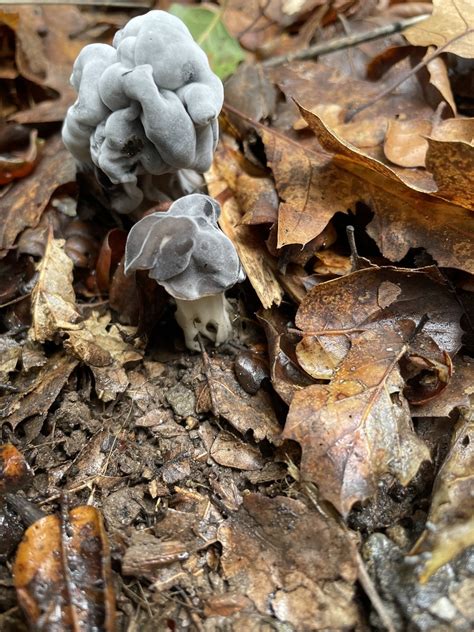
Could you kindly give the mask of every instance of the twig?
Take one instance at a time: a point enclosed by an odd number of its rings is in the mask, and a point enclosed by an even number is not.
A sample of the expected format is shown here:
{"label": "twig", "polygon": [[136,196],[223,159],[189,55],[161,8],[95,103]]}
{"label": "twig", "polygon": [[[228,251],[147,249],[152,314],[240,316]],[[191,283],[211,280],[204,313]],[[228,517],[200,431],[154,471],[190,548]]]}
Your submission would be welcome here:
{"label": "twig", "polygon": [[270,4],[270,0],[265,0],[265,4],[263,6],[259,4],[259,9],[256,15],[249,25],[242,30],[242,31],[237,34],[237,39],[239,40],[255,26],[261,17],[265,17],[265,11],[269,4]]}
{"label": "twig", "polygon": [[272,67],[298,60],[306,60],[355,46],[359,44],[377,39],[400,32],[413,25],[428,18],[430,14],[424,14],[395,22],[391,24],[385,25],[363,33],[356,33],[336,38],[316,44],[307,48],[291,52],[285,55],[280,55],[266,60],[261,64],[266,67]]}
{"label": "twig", "polygon": [[396,632],[395,628],[383,603],[378,593],[361,557],[357,552],[358,579],[371,603],[380,618],[382,623],[388,632]]}
{"label": "twig", "polygon": [[345,123],[349,122],[358,114],[362,111],[370,107],[389,94],[409,78],[414,75],[420,70],[426,66],[437,57],[449,46],[456,41],[474,32],[474,28],[471,28],[454,37],[438,48],[430,55],[424,58],[409,71],[398,78],[390,85],[381,92],[366,103],[356,108],[349,110],[345,118]]}

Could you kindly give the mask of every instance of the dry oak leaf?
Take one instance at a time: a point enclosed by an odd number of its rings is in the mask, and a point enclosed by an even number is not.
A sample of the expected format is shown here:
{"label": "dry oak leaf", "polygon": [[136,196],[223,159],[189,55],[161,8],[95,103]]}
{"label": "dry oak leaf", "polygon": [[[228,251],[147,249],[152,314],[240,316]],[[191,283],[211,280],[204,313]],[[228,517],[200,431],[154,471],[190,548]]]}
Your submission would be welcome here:
{"label": "dry oak leaf", "polygon": [[18,235],[22,232],[24,228],[36,226],[39,222],[43,212],[55,190],[60,186],[75,181],[75,166],[72,157],[62,144],[60,136],[58,135],[49,140],[45,145],[39,162],[34,172],[14,183],[0,198],[0,257],[4,256],[7,250],[12,248]]}
{"label": "dry oak leaf", "polygon": [[316,483],[323,497],[331,502],[345,517],[356,501],[362,501],[375,493],[383,475],[390,473],[405,485],[413,478],[423,461],[431,459],[428,448],[416,435],[413,429],[409,407],[403,395],[404,382],[398,368],[398,362],[407,350],[401,335],[389,329],[383,331],[368,331],[353,339],[351,348],[328,385],[313,385],[294,394],[282,437],[298,441],[302,448],[301,474],[303,478]]}
{"label": "dry oak leaf", "polygon": [[[304,336],[297,348],[297,357],[304,370],[317,379],[332,377],[328,370],[332,366],[334,370],[349,350],[350,337],[361,331],[370,329],[379,331],[392,330],[402,334],[402,343],[408,340],[423,317],[429,317],[423,328],[422,334],[432,339],[439,350],[454,356],[461,346],[463,333],[460,323],[463,310],[436,267],[432,266],[419,269],[408,269],[388,267],[362,269],[345,276],[319,284],[311,289],[302,301],[296,316],[295,323]],[[427,347],[426,351],[432,359],[438,360],[439,355]],[[416,343],[420,333],[411,344]]]}
{"label": "dry oak leaf", "polygon": [[101,515],[97,509],[91,506],[80,506],[68,511],[63,511],[63,516],[49,515],[41,518],[28,528],[19,546],[13,568],[14,582],[19,602],[29,622],[31,629],[92,630],[111,632],[115,631],[115,598],[111,570],[109,546]]}
{"label": "dry oak leaf", "polygon": [[53,339],[60,330],[75,328],[80,317],[76,309],[75,300],[75,295],[72,283],[73,279],[73,262],[64,251],[65,240],[54,239],[52,231],[50,231],[44,255],[38,265],[39,275],[31,296],[32,325],[29,331],[29,336],[33,341],[43,342]]}
{"label": "dry oak leaf", "polygon": [[431,555],[425,565],[419,580],[424,583],[442,566],[450,561],[467,548],[474,545],[474,497],[472,491],[474,487],[474,419],[470,410],[458,422],[451,444],[450,450],[435,480],[431,506],[428,518],[431,527],[425,531],[411,553],[416,554],[429,551]]}
{"label": "dry oak leaf", "polygon": [[427,46],[434,45],[439,48],[443,47],[443,52],[450,52],[465,58],[474,58],[474,5],[472,0],[433,0],[433,13],[429,18],[404,31],[404,35],[411,44],[419,46]]}
{"label": "dry oak leaf", "polygon": [[229,583],[230,590],[251,600],[260,613],[275,617],[281,622],[289,623],[299,630],[350,629],[358,623],[358,613],[354,598],[354,583],[357,576],[354,545],[345,529],[331,517],[325,517],[296,500],[280,496],[269,498],[256,492],[243,496],[243,505],[226,520],[219,528],[217,536],[223,547],[221,561],[224,577]]}
{"label": "dry oak leaf", "polygon": [[68,331],[68,339],[64,341],[64,346],[90,367],[95,379],[95,389],[98,396],[102,401],[113,401],[119,393],[123,393],[130,384],[124,366],[142,359],[143,354],[123,338],[133,336],[136,332],[136,328],[110,324],[111,318],[109,313],[102,315],[94,311],[89,318],[80,324],[80,328],[73,331]]}
{"label": "dry oak leaf", "polygon": [[3,9],[0,13],[0,21],[9,25],[16,32],[16,65],[21,75],[27,79],[46,88],[50,95],[54,90],[56,98],[50,98],[34,105],[29,109],[12,114],[9,118],[22,123],[50,122],[63,120],[67,108],[75,100],[75,93],[69,82],[72,66],[81,49],[88,42],[79,34],[86,29],[88,23],[86,17],[74,6],[16,6]]}
{"label": "dry oak leaf", "polygon": [[[369,235],[374,238],[383,255],[393,261],[400,261],[411,248],[425,248],[437,261],[439,265],[474,272],[474,226],[469,199],[463,201],[463,205],[454,204],[437,197],[434,191],[417,190],[402,180],[403,172],[397,172],[336,136],[319,117],[299,106],[301,113],[325,150],[333,153],[335,176],[342,173],[341,187],[343,192],[347,187],[348,173],[352,186],[352,204],[346,204],[346,209],[360,200],[368,203],[375,215],[367,228]],[[307,243],[314,235],[311,231],[304,240],[292,243]],[[309,219],[313,221],[314,210],[309,208]],[[340,207],[332,210],[331,216],[337,210],[346,210]],[[297,219],[301,224],[304,219],[298,215]]]}
{"label": "dry oak leaf", "polygon": [[[205,176],[210,195],[220,202],[222,211],[219,220],[219,225],[235,246],[244,269],[263,306],[269,309],[273,304],[280,305],[283,295],[283,291],[275,273],[275,264],[261,240],[258,233],[254,227],[242,225],[242,212],[236,199],[233,194],[226,177],[226,169],[229,169],[220,151],[218,149],[212,166]],[[234,173],[230,178],[234,179]]]}
{"label": "dry oak leaf", "polygon": [[433,175],[437,185],[436,196],[474,210],[474,144],[460,140],[456,141],[444,141],[429,137],[425,140],[429,143],[426,155],[426,167]]}

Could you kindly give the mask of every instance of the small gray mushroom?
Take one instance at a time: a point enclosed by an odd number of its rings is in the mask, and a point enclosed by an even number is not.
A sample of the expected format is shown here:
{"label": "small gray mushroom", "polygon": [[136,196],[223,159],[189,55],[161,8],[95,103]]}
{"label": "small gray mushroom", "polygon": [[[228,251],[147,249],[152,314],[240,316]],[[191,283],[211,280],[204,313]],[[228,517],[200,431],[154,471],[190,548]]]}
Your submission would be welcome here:
{"label": "small gray mushroom", "polygon": [[187,347],[192,350],[199,350],[198,333],[220,344],[231,336],[230,306],[223,293],[236,283],[244,280],[245,275],[233,244],[217,225],[220,209],[218,203],[207,195],[193,194],[181,198],[174,202],[167,212],[148,215],[134,225],[128,235],[125,256],[125,274],[138,270],[149,270],[149,276],[157,281],[177,301],[176,320],[183,330]]}
{"label": "small gray mushroom", "polygon": [[[67,114],[63,129],[63,141],[75,158],[81,170],[99,172],[99,181],[105,175],[115,189],[111,194],[116,212],[128,213],[137,208],[145,196],[154,195],[153,200],[159,199],[159,176],[184,170],[202,173],[209,168],[218,139],[218,117],[223,101],[223,84],[211,70],[206,55],[192,37],[188,29],[180,19],[163,11],[154,10],[132,19],[115,36],[112,46],[101,44],[88,45],[80,53],[74,65],[71,82],[78,93],[78,98]],[[123,194],[118,198],[117,189]]]}

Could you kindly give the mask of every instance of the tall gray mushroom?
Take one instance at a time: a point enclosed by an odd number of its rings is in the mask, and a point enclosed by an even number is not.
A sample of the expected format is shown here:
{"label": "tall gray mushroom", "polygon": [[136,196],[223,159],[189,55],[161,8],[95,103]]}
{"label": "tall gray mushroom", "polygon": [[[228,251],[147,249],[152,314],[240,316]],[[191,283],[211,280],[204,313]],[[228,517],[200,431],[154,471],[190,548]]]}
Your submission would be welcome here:
{"label": "tall gray mushroom", "polygon": [[218,117],[223,101],[223,87],[221,81],[210,69],[207,56],[193,39],[188,29],[180,19],[163,11],[151,11],[130,21],[115,36],[112,47],[106,44],[90,44],[83,49],[74,64],[71,82],[79,96],[67,114],[63,129],[63,140],[82,170],[93,169],[106,176],[120,193],[113,201],[114,210],[125,214],[137,208],[145,197],[152,200],[160,199],[158,176],[175,172],[186,180],[186,169],[201,173],[209,169],[218,138]]}
{"label": "tall gray mushroom", "polygon": [[217,225],[220,209],[218,203],[210,197],[202,194],[192,194],[179,199],[173,203],[167,212],[150,214],[135,224],[128,235],[125,256],[125,274],[138,270],[149,270],[149,276],[157,281],[177,302],[176,320],[183,330],[187,347],[192,350],[199,350],[198,333],[214,341],[216,346],[228,339],[233,328],[229,316],[230,306],[223,292],[245,278],[235,247]]}

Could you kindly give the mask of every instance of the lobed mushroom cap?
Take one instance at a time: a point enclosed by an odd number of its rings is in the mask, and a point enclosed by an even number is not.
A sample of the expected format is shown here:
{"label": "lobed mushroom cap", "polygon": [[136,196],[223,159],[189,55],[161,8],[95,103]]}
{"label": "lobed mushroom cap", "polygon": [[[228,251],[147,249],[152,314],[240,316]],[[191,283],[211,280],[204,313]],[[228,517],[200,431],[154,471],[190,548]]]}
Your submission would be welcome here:
{"label": "lobed mushroom cap", "polygon": [[193,194],[181,198],[174,202],[167,212],[148,215],[133,226],[127,239],[125,258],[125,274],[140,269],[149,270],[149,276],[157,281],[175,298],[185,300],[193,300],[223,292],[246,277],[233,244],[217,225],[220,209],[218,203],[210,197],[202,194]]}
{"label": "lobed mushroom cap", "polygon": [[209,168],[217,142],[218,134],[217,118],[223,103],[223,86],[219,78],[212,72],[206,55],[192,37],[188,29],[180,19],[164,11],[155,10],[132,19],[116,34],[112,46],[104,44],[91,44],[82,50],[74,65],[71,82],[78,93],[78,98],[67,114],[63,129],[63,141],[83,169],[100,169],[113,185],[123,185],[124,200],[114,209],[120,212],[130,212],[142,201],[143,178],[176,172],[182,168],[203,172]]}

